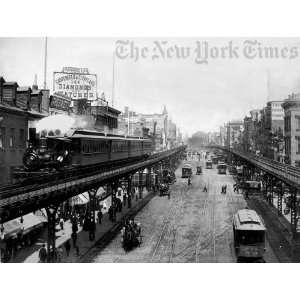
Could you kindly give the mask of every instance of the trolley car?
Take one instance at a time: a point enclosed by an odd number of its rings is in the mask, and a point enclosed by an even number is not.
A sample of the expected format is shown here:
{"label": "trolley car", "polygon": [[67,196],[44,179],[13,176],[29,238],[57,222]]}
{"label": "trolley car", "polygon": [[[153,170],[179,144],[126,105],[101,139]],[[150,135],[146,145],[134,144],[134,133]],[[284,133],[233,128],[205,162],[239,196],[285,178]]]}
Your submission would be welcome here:
{"label": "trolley car", "polygon": [[264,254],[265,250],[265,239],[266,229],[262,219],[254,210],[246,209],[242,209],[235,214],[233,218],[233,225],[234,245],[236,254],[238,261],[247,260],[255,261],[259,261],[263,259]]}
{"label": "trolley car", "polygon": [[202,167],[201,166],[197,166],[196,169],[196,175],[201,175],[202,173]]}
{"label": "trolley car", "polygon": [[212,169],[212,161],[211,160],[207,160],[206,163],[206,169]]}
{"label": "trolley car", "polygon": [[185,164],[182,168],[182,178],[188,178],[192,176],[192,166],[188,164]]}
{"label": "trolley car", "polygon": [[218,173],[219,174],[226,174],[227,167],[225,163],[220,163],[217,165]]}

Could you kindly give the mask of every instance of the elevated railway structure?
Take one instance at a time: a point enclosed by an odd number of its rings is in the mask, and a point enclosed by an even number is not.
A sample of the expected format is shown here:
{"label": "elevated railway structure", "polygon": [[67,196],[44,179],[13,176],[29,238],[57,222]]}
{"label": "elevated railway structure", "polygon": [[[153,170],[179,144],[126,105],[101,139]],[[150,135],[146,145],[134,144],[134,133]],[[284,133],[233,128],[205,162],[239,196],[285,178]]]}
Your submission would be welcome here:
{"label": "elevated railway structure", "polygon": [[92,221],[95,222],[96,196],[98,188],[106,184],[110,184],[112,188],[112,201],[115,200],[117,190],[120,180],[126,183],[128,197],[127,202],[129,207],[131,207],[132,178],[135,173],[139,172],[139,185],[140,197],[142,194],[142,177],[144,169],[148,170],[147,175],[149,175],[162,167],[175,168],[179,161],[183,156],[185,150],[185,146],[181,146],[176,148],[158,153],[153,154],[146,158],[135,160],[132,159],[77,168],[73,169],[69,169],[51,174],[42,174],[36,173],[31,176],[27,176],[25,181],[0,188],[0,224],[19,217],[26,214],[39,209],[45,208],[48,216],[48,249],[50,254],[55,248],[55,218],[59,205],[71,197],[87,191],[90,199],[89,206],[89,211]]}
{"label": "elevated railway structure", "polygon": [[300,216],[300,168],[295,167],[288,165],[263,157],[257,156],[251,153],[247,153],[235,150],[231,148],[214,145],[210,145],[206,147],[224,151],[228,153],[228,158],[229,162],[233,162],[244,165],[243,176],[246,180],[255,180],[259,179],[262,183],[265,197],[270,205],[274,205],[274,195],[276,194],[277,201],[276,206],[278,211],[278,215],[282,215],[283,211],[283,207],[282,203],[285,191],[289,194],[290,220],[293,246],[292,244],[292,255],[293,261],[300,262],[300,224],[299,220]]}

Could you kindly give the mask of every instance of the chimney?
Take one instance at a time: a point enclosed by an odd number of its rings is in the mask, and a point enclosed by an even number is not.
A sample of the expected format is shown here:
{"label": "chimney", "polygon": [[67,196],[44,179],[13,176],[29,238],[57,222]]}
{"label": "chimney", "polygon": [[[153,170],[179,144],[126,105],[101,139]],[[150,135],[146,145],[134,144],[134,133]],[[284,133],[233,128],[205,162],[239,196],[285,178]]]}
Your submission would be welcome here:
{"label": "chimney", "polygon": [[34,82],[32,86],[32,90],[38,90],[37,79],[37,74],[35,74]]}

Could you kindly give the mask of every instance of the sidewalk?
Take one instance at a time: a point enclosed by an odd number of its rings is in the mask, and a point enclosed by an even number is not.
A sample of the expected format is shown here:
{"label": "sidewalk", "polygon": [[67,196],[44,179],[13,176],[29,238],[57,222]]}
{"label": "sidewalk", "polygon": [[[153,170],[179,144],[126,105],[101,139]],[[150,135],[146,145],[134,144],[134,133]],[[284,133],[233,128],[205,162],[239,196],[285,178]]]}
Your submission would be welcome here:
{"label": "sidewalk", "polygon": [[[64,230],[60,229],[58,224],[56,228],[56,248],[63,247],[61,262],[68,263],[77,262],[94,246],[105,236],[105,234],[120,226],[124,216],[128,215],[140,209],[149,201],[150,201],[154,194],[145,190],[144,190],[142,199],[136,200],[133,196],[132,203],[132,208],[123,207],[122,212],[117,213],[117,218],[116,222],[110,221],[107,213],[103,214],[102,223],[100,224],[96,223],[96,229],[94,242],[89,240],[89,232],[83,231],[81,226],[78,225],[77,240],[77,245],[79,248],[79,256],[73,245],[71,237],[72,231],[72,226],[69,220],[64,223]],[[42,244],[47,244],[47,228],[42,235],[34,245],[23,249],[19,251],[14,259],[9,262],[14,263],[19,263],[23,262],[28,263],[35,263],[39,262],[39,250]],[[71,245],[71,250],[68,257],[64,245],[68,239]]]}
{"label": "sidewalk", "polygon": [[267,229],[269,242],[277,257],[280,262],[286,263],[291,262],[291,236],[290,225],[288,221],[285,216],[279,216],[278,212],[276,207],[272,206],[263,199],[263,194],[259,195],[251,195],[247,201],[248,206],[252,209],[256,210],[263,218]]}

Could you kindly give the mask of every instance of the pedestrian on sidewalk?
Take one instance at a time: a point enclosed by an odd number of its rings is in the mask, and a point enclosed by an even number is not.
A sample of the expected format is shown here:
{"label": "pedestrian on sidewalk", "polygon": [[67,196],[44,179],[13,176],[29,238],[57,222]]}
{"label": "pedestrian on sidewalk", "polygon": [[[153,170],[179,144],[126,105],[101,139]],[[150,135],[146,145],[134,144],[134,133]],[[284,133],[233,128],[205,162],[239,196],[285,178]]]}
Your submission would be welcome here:
{"label": "pedestrian on sidewalk", "polygon": [[120,212],[122,212],[122,202],[120,198],[116,198],[117,207],[117,211]]}
{"label": "pedestrian on sidewalk", "polygon": [[111,205],[108,210],[109,220],[112,221],[113,221],[113,209],[112,205]]}
{"label": "pedestrian on sidewalk", "polygon": [[79,248],[80,247],[76,246],[76,255],[79,256],[80,256],[80,253]]}
{"label": "pedestrian on sidewalk", "polygon": [[69,255],[71,248],[70,242],[68,239],[67,242],[66,241],[65,246],[67,257],[69,257]]}
{"label": "pedestrian on sidewalk", "polygon": [[61,230],[64,230],[64,220],[61,215],[59,222]]}
{"label": "pedestrian on sidewalk", "polygon": [[112,221],[115,222],[116,221],[116,217],[117,211],[116,206],[117,205],[113,204],[112,209]]}
{"label": "pedestrian on sidewalk", "polygon": [[249,193],[247,189],[245,192],[245,198],[246,200],[249,199]]}
{"label": "pedestrian on sidewalk", "polygon": [[78,227],[77,220],[73,219],[72,226],[72,231],[73,233],[77,233],[78,229]]}
{"label": "pedestrian on sidewalk", "polygon": [[95,222],[91,220],[90,219],[89,226],[89,240],[92,241],[95,239],[95,229],[96,231]]}
{"label": "pedestrian on sidewalk", "polygon": [[103,212],[102,214],[101,208],[100,208],[97,214],[98,219],[98,223],[101,224],[102,222]]}
{"label": "pedestrian on sidewalk", "polygon": [[39,258],[41,263],[45,263],[47,260],[47,255],[48,257],[47,252],[47,251],[45,247],[45,244],[43,244],[39,251]]}
{"label": "pedestrian on sidewalk", "polygon": [[127,196],[126,192],[124,192],[123,197],[123,205],[126,206],[127,204]]}
{"label": "pedestrian on sidewalk", "polygon": [[57,262],[61,263],[60,262],[62,261],[63,251],[62,247],[58,247],[57,252]]}
{"label": "pedestrian on sidewalk", "polygon": [[75,249],[76,245],[77,237],[77,233],[75,232],[74,231],[71,235],[71,237],[73,242],[73,246]]}

